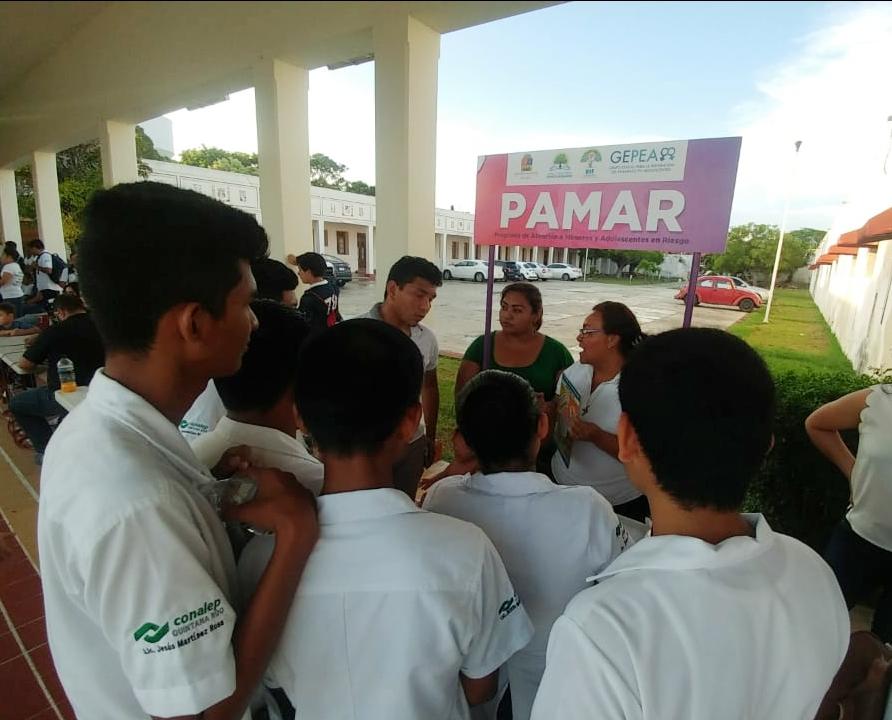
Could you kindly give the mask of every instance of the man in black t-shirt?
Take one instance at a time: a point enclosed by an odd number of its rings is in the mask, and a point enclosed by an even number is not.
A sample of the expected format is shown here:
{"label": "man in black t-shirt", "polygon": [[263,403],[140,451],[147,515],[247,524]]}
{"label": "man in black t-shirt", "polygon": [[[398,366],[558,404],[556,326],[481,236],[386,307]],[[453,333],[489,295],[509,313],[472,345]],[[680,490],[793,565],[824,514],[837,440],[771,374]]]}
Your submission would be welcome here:
{"label": "man in black t-shirt", "polygon": [[73,362],[78,386],[88,385],[96,370],[103,366],[105,353],[100,337],[80,298],[69,295],[60,295],[55,299],[54,310],[58,322],[38,335],[19,362],[21,369],[28,371],[43,363],[47,364],[47,385],[26,390],[11,397],[9,408],[18,423],[29,439],[35,451],[35,460],[39,465],[52,431],[47,419],[65,414],[65,410],[54,400],[54,392],[60,388],[57,364],[60,358],[66,357]]}
{"label": "man in black t-shirt", "polygon": [[313,331],[320,330],[333,326],[342,319],[338,309],[339,291],[335,284],[325,279],[326,261],[320,253],[308,252],[295,257],[289,255],[289,262],[297,266],[299,279],[306,285],[306,289],[300,300],[298,309],[305,318]]}

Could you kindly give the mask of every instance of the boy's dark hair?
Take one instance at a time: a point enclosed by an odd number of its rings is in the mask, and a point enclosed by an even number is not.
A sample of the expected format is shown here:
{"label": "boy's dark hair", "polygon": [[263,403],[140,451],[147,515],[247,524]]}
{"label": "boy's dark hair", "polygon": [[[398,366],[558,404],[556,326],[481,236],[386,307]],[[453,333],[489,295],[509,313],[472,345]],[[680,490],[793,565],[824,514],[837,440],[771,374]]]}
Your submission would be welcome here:
{"label": "boy's dark hair", "polygon": [[522,295],[530,306],[533,314],[539,314],[539,319],[536,325],[536,330],[541,328],[543,317],[543,303],[540,290],[528,282],[517,282],[506,285],[502,290],[500,297],[503,300],[508,293],[514,292]]}
{"label": "boy's dark hair", "polygon": [[28,244],[29,247],[36,248],[41,250],[45,250],[45,246],[43,242],[40,238],[36,238],[31,240]]}
{"label": "boy's dark hair", "polygon": [[258,327],[252,334],[239,371],[230,377],[216,378],[214,382],[226,410],[236,412],[252,411],[263,412],[270,410],[286,392],[292,392],[296,377],[296,368],[299,352],[310,331],[309,326],[295,309],[269,299],[252,301],[251,307],[259,322]]}
{"label": "boy's dark hair", "polygon": [[746,342],[723,331],[703,328],[689,328],[669,331],[649,338],[640,344],[622,370],[619,387],[621,405],[635,430],[660,486],[684,508],[706,507],[724,511],[737,510],[743,502],[748,485],[759,469],[771,445],[775,392],[773,381],[763,360]]}
{"label": "boy's dark hair", "polygon": [[251,267],[257,287],[257,298],[262,299],[268,299],[280,301],[283,293],[295,289],[298,284],[298,276],[282,262],[269,258],[264,257],[253,261]]}
{"label": "boy's dark hair", "polygon": [[296,257],[297,264],[300,269],[311,272],[315,276],[321,278],[326,275],[327,267],[326,261],[321,254],[314,252],[306,252]]}
{"label": "boy's dark hair", "polygon": [[300,355],[297,372],[300,379],[296,391],[297,406],[303,420],[321,450],[339,456],[375,453],[387,438],[391,436],[409,408],[418,404],[423,374],[423,362],[418,348],[406,334],[382,321],[365,318],[359,318],[340,323],[316,335],[306,343]]}
{"label": "boy's dark hair", "polygon": [[438,267],[425,258],[407,255],[402,257],[391,267],[386,282],[395,281],[399,288],[403,288],[407,283],[411,282],[417,278],[421,278],[438,287],[442,285],[442,274]]}
{"label": "boy's dark hair", "polygon": [[619,350],[624,359],[628,359],[632,351],[644,338],[639,322],[633,312],[623,303],[612,301],[603,301],[592,308],[592,312],[598,312],[601,316],[604,333],[613,335],[620,336]]}
{"label": "boy's dark hair", "polygon": [[15,316],[16,314],[15,306],[13,304],[5,302],[0,302],[0,313],[10,314]]}
{"label": "boy's dark hair", "polygon": [[535,462],[535,458],[528,457],[531,444],[536,434],[540,415],[535,392],[526,380],[514,374],[497,370],[487,370],[476,375],[462,388],[456,400],[456,416],[457,428],[476,457],[484,473],[497,472],[507,466],[520,461]]}
{"label": "boy's dark hair", "polygon": [[[181,303],[196,302],[217,318],[224,313],[227,297],[241,279],[239,261],[250,262],[266,255],[268,246],[266,234],[253,217],[198,193],[155,182],[136,182],[96,191],[84,212],[84,232],[79,242],[78,273],[82,291],[108,351],[145,352],[152,346],[160,317]],[[145,257],[160,256],[166,258],[149,282],[145,282]]]}
{"label": "boy's dark hair", "polygon": [[7,241],[3,248],[2,253],[12,258],[13,262],[17,262],[20,258],[20,255],[17,249],[15,242],[11,241]]}
{"label": "boy's dark hair", "polygon": [[72,295],[58,294],[53,301],[53,310],[57,311],[61,310],[70,313],[78,312],[86,309],[80,297]]}

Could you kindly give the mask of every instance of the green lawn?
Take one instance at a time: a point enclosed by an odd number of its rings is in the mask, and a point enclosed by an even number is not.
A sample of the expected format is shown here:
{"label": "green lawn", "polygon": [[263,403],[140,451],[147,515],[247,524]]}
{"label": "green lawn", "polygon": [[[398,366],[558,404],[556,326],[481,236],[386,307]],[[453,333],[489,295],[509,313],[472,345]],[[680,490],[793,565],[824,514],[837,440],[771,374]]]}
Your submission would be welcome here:
{"label": "green lawn", "polygon": [[460,363],[459,359],[440,356],[438,364],[438,376],[440,392],[440,404],[437,434],[443,445],[443,459],[448,460],[453,460],[452,441],[452,435],[455,427],[454,404],[454,385]]}
{"label": "green lawn", "polygon": [[730,332],[744,340],[758,351],[766,361],[773,374],[786,371],[851,371],[851,367],[807,290],[777,289],[775,294],[769,323],[763,324],[765,305],[731,327]]}

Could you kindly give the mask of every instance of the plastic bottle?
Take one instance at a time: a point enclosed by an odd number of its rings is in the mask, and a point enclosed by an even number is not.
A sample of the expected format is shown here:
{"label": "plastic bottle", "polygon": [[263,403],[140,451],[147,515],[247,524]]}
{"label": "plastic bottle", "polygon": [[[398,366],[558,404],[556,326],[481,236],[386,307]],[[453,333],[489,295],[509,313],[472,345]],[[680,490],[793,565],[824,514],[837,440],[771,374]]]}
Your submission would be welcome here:
{"label": "plastic bottle", "polygon": [[77,389],[77,384],[74,365],[72,361],[68,358],[63,356],[59,360],[57,364],[57,368],[60,385],[61,392],[75,392]]}

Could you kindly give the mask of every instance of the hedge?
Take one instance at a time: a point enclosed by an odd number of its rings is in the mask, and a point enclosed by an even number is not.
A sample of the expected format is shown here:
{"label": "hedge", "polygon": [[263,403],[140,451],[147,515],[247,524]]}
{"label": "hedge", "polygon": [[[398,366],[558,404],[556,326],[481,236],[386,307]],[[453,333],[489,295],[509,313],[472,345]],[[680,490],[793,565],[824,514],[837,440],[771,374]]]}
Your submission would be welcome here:
{"label": "hedge", "polygon": [[[763,512],[773,529],[796,537],[822,553],[833,528],[844,515],[849,497],[849,486],[842,474],[815,449],[805,432],[804,421],[809,414],[820,406],[843,395],[879,382],[876,378],[851,372],[799,372],[784,372],[775,376],[777,403],[774,445],[759,475],[751,485],[744,508],[747,512]],[[855,453],[857,448],[858,432],[843,432],[843,439]]]}

